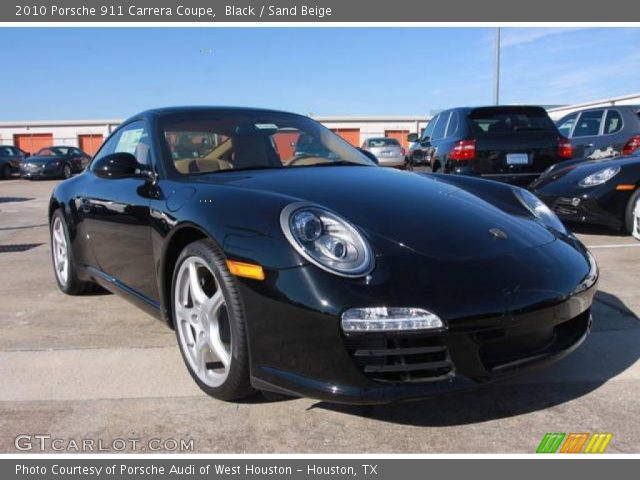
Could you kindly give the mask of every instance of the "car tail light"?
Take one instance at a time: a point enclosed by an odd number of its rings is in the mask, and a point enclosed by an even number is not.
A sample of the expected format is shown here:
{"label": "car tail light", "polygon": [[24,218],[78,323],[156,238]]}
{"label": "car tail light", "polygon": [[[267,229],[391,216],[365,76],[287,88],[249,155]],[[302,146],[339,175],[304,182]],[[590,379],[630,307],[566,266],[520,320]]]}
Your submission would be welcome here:
{"label": "car tail light", "polygon": [[401,155],[404,156],[406,155],[406,152],[404,148],[401,148]]}
{"label": "car tail light", "polygon": [[573,147],[569,140],[563,137],[558,137],[558,157],[565,159],[571,159],[573,156]]}
{"label": "car tail light", "polygon": [[476,140],[461,140],[455,144],[450,153],[449,158],[453,160],[474,160],[476,153]]}
{"label": "car tail light", "polygon": [[638,149],[640,148],[640,136],[634,136],[625,144],[622,151],[623,155],[629,155],[633,153]]}

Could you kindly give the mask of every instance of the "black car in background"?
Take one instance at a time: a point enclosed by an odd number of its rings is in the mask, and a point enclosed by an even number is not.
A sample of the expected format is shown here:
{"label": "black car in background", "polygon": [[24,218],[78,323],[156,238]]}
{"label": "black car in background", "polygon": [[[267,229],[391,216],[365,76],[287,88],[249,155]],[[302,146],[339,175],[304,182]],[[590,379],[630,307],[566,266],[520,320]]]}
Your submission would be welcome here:
{"label": "black car in background", "polygon": [[537,106],[493,106],[472,108],[455,108],[438,113],[429,123],[419,139],[416,133],[408,136],[409,141],[419,141],[419,145],[411,152],[410,162],[429,164],[434,172],[472,175],[519,185],[527,185],[550,166],[558,162],[572,158],[573,154],[570,142],[560,134],[545,110]]}
{"label": "black car in background", "polygon": [[20,174],[22,178],[32,179],[39,178],[69,178],[74,173],[78,173],[84,170],[91,158],[90,156],[78,148],[69,146],[52,146],[41,149],[34,155],[22,161],[20,167]]}
{"label": "black car in background", "polygon": [[[502,378],[556,361],[575,349],[589,333],[592,301],[599,273],[593,257],[536,196],[519,187],[460,175],[420,175],[379,167],[342,138],[308,117],[273,111],[241,108],[175,107],[144,112],[122,123],[107,139],[84,173],[56,185],[49,206],[53,266],[59,289],[68,294],[79,294],[97,283],[123,297],[175,329],[185,365],[200,388],[217,399],[236,400],[258,389],[348,403],[381,403],[424,396]],[[177,149],[177,139],[201,146],[203,136],[213,139],[205,150]],[[291,146],[293,136],[304,137],[296,149]]]}
{"label": "black car in background", "polygon": [[19,148],[11,145],[0,145],[0,179],[9,179],[15,173],[19,172],[21,162],[29,155]]}
{"label": "black car in background", "polygon": [[615,158],[581,161],[570,161],[561,163],[542,175],[530,185],[530,189],[541,199],[564,221],[603,225],[616,229],[625,230],[640,240],[640,154]]}
{"label": "black car in background", "polygon": [[640,149],[640,106],[609,106],[588,109],[577,111],[563,117],[556,124],[561,134],[570,140],[574,150],[574,157],[579,158],[595,159],[612,157],[632,154]]}

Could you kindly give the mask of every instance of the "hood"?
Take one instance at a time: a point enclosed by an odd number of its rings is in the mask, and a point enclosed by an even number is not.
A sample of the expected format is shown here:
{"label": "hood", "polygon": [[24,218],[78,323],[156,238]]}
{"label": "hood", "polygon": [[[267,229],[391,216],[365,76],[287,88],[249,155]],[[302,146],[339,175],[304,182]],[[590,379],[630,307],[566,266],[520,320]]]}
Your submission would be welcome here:
{"label": "hood", "polygon": [[577,187],[579,182],[586,177],[603,169],[614,166],[619,166],[622,168],[629,166],[640,166],[640,156],[635,155],[629,156],[583,161],[571,160],[557,164],[552,170],[546,173],[541,176],[531,184],[531,189],[538,189],[553,185],[555,187]]}
{"label": "hood", "polygon": [[[340,166],[324,166],[233,172],[196,177],[201,182],[222,183],[228,186],[287,196],[292,201],[305,201],[326,207],[344,217],[364,231],[375,246],[387,253],[391,251],[403,252],[414,251],[440,260],[494,257],[552,242],[556,238],[552,233],[528,216],[522,207],[522,216],[510,214],[477,196],[459,188],[422,175],[378,167]],[[496,238],[489,230],[498,228],[508,235],[506,239]]]}

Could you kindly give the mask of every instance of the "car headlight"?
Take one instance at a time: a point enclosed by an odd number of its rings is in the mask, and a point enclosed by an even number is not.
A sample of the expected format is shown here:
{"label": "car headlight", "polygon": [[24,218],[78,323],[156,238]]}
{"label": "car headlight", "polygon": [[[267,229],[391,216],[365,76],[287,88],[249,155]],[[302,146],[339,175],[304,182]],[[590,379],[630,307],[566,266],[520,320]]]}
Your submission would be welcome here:
{"label": "car headlight", "polygon": [[608,181],[620,172],[620,166],[611,166],[603,169],[584,178],[580,181],[578,185],[583,188],[596,186],[604,183]]}
{"label": "car headlight", "polygon": [[524,189],[514,189],[514,193],[523,206],[529,210],[532,214],[535,217],[546,226],[562,233],[567,233],[566,228],[557,216],[548,206],[532,193]]}
{"label": "car headlight", "polygon": [[294,248],[308,261],[329,272],[346,277],[360,277],[370,273],[374,266],[374,258],[371,248],[365,239],[351,223],[328,210],[315,205],[304,203],[295,203],[289,205],[282,210],[280,217],[281,227],[286,237]]}

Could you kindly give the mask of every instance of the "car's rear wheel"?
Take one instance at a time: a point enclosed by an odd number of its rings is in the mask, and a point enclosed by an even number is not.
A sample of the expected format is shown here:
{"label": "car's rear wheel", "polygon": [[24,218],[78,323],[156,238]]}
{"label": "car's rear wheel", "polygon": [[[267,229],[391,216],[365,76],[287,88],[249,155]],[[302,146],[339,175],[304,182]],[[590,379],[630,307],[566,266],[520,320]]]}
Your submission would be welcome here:
{"label": "car's rear wheel", "polygon": [[58,209],[54,213],[52,217],[50,230],[51,240],[52,262],[57,283],[61,291],[70,295],[77,295],[88,292],[95,287],[95,284],[82,281],[78,278],[76,266],[73,256],[68,228],[62,212]]}
{"label": "car's rear wheel", "polygon": [[10,165],[8,164],[6,164],[2,166],[1,173],[1,178],[6,179],[10,179],[12,175],[12,169]]}
{"label": "car's rear wheel", "polygon": [[62,177],[65,179],[66,179],[70,178],[72,173],[71,168],[69,164],[65,164],[63,167],[62,173]]}
{"label": "car's rear wheel", "polygon": [[222,400],[238,400],[254,392],[250,384],[248,350],[245,318],[240,297],[233,278],[229,272],[223,255],[211,240],[200,240],[187,245],[177,260],[172,283],[173,319],[179,346],[185,363],[191,375],[201,389],[209,395]]}
{"label": "car's rear wheel", "polygon": [[640,187],[633,193],[627,205],[625,215],[626,230],[636,238],[640,240]]}

